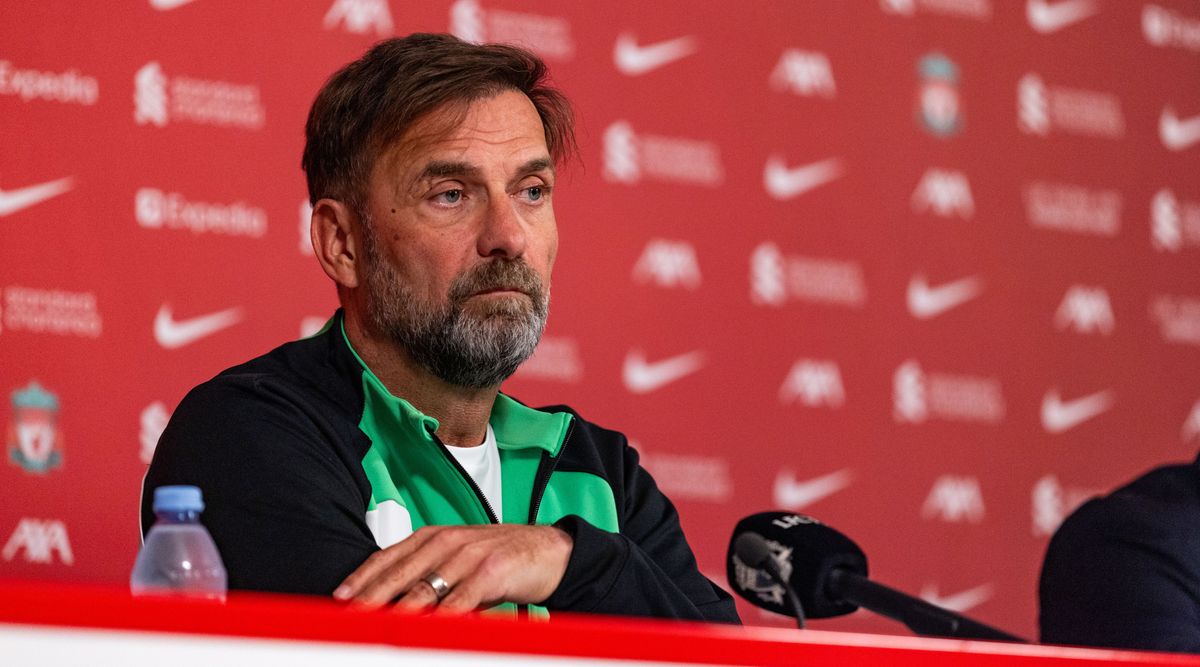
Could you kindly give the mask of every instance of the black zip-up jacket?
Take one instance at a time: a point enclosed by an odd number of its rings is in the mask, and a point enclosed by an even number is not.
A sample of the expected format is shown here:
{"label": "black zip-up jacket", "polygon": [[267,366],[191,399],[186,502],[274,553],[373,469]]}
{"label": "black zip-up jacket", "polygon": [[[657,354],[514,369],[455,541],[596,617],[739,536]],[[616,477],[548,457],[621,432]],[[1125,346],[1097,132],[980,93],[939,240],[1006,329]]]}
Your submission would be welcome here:
{"label": "black zip-up jacket", "polygon": [[164,484],[192,484],[201,487],[207,505],[202,517],[223,556],[231,588],[328,595],[373,552],[395,542],[422,525],[501,521],[559,525],[573,537],[574,546],[562,583],[543,604],[545,609],[739,623],[731,596],[701,575],[680,527],[676,510],[643,468],[622,434],[590,424],[564,405],[534,410],[500,394],[490,420],[501,448],[504,517],[495,517],[482,495],[436,438],[436,422],[390,394],[352,350],[344,334],[340,310],[319,335],[283,345],[263,356],[227,370],[187,394],[164,431],[143,485],[142,530],[151,527],[153,489]]}

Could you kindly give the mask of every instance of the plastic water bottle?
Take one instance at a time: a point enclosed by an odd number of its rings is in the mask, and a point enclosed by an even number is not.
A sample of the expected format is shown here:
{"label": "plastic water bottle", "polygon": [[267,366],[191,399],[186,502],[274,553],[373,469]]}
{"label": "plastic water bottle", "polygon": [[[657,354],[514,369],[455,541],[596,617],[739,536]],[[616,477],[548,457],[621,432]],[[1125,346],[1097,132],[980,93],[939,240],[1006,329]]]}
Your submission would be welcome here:
{"label": "plastic water bottle", "polygon": [[199,518],[204,506],[200,489],[194,486],[165,486],[155,489],[153,507],[157,520],[150,530],[138,555],[130,579],[132,593],[136,596],[181,596],[212,600],[224,601],[227,589],[227,574],[215,544]]}

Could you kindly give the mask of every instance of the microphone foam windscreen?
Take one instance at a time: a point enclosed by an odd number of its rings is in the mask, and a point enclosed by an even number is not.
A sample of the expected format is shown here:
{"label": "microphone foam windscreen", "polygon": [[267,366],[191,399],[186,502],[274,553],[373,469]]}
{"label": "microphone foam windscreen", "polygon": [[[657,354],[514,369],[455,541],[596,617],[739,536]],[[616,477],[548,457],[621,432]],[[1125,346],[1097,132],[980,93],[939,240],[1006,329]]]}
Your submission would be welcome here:
{"label": "microphone foam windscreen", "polygon": [[734,590],[753,604],[783,615],[793,616],[782,588],[765,573],[755,569],[738,558],[733,544],[745,532],[755,532],[764,538],[784,578],[792,586],[809,618],[823,618],[851,613],[857,609],[856,605],[829,597],[827,589],[829,574],[835,569],[843,569],[866,577],[868,572],[866,556],[854,542],[839,532],[808,516],[785,512],[763,512],[744,518],[735,528],[727,556],[727,577]]}

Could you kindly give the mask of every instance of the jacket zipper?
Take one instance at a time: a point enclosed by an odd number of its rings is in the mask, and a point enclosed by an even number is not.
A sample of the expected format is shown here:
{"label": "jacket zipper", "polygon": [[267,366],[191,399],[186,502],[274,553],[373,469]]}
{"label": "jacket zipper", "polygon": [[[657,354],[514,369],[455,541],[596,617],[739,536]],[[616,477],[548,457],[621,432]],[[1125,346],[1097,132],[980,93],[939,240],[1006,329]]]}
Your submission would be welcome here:
{"label": "jacket zipper", "polygon": [[[544,451],[535,475],[533,491],[528,519],[528,525],[535,525],[537,516],[545,489],[548,484],[549,479],[563,451],[567,445],[574,428],[575,421],[573,418],[569,423],[557,456],[551,456]],[[527,621],[529,614],[529,605],[521,603],[518,607],[518,619]]]}
{"label": "jacket zipper", "polygon": [[[527,525],[535,525],[543,494],[563,449],[566,447],[573,432],[575,420],[571,419],[557,457],[544,452],[535,475],[533,491]],[[446,458],[468,484],[482,504],[491,523],[500,524],[490,503],[474,480],[451,453],[436,434],[431,434],[432,438]],[[517,609],[518,619],[527,620],[529,612],[527,604],[518,604]]]}
{"label": "jacket zipper", "polygon": [[473,491],[481,503],[484,508],[488,518],[492,524],[496,524],[500,523],[490,503],[474,480],[465,470],[455,457],[449,452],[445,444],[435,434],[431,434],[432,438],[436,442],[446,459],[450,462]]}

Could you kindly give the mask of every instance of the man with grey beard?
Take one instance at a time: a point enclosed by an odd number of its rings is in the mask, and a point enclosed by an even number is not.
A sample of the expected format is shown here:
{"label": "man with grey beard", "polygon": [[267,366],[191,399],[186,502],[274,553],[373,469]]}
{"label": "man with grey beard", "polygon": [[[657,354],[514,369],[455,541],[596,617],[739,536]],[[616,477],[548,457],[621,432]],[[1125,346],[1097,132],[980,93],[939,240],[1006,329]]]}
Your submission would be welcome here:
{"label": "man with grey beard", "polygon": [[589,423],[566,406],[533,409],[500,392],[500,385],[532,354],[545,327],[558,237],[552,204],[557,170],[574,145],[571,110],[564,96],[546,85],[544,64],[529,52],[507,46],[467,44],[449,36],[420,34],[382,42],[335,74],[320,91],[309,114],[303,162],[313,208],[310,234],[317,261],[336,287],[340,307],[321,332],[225,371],[187,394],[164,432],[143,485],[143,531],[150,526],[152,489],[164,484],[201,486],[207,506],[203,517],[226,563],[231,588],[321,594],[363,605],[459,613],[488,608],[544,617],[556,609],[738,623],[731,597],[700,574],[673,509],[621,434]]}

